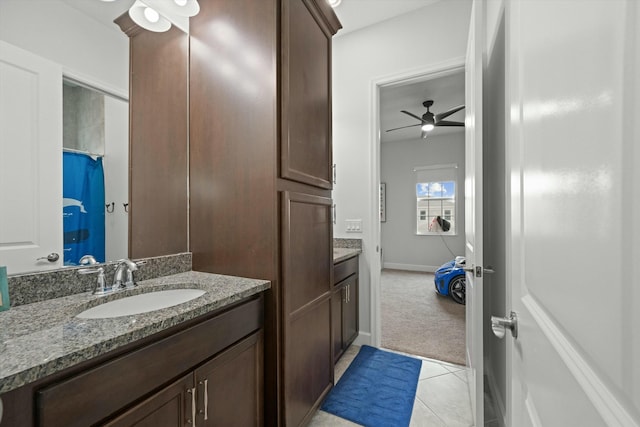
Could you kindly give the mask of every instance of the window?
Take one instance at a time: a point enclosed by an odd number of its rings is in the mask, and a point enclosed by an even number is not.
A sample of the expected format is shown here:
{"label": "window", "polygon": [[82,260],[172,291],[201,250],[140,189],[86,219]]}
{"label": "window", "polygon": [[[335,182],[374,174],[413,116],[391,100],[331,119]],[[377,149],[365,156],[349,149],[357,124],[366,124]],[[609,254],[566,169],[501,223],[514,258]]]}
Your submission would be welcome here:
{"label": "window", "polygon": [[437,165],[413,169],[416,173],[416,207],[417,211],[416,220],[416,234],[420,235],[441,234],[456,234],[456,183],[457,165]]}

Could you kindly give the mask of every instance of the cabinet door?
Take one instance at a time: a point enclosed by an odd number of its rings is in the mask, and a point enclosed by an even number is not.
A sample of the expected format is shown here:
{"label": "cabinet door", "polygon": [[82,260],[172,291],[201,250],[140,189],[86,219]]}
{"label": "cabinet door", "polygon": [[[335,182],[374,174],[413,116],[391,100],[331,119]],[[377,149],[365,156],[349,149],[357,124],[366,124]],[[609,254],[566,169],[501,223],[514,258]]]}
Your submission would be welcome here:
{"label": "cabinet door", "polygon": [[[145,400],[111,421],[107,422],[104,426],[109,427],[127,427],[131,426],[140,427],[180,427],[193,425],[193,417],[195,414],[195,401],[193,397],[195,390],[193,386],[193,375],[190,373]],[[105,396],[106,400],[110,397]]]}
{"label": "cabinet door", "polygon": [[351,276],[344,281],[344,286],[346,295],[344,299],[342,316],[343,320],[342,327],[343,345],[343,349],[345,349],[351,344],[358,334],[358,274]]}
{"label": "cabinet door", "polygon": [[332,246],[331,199],[307,194],[284,192],[282,198],[283,203],[282,222],[282,297],[284,349],[283,353],[284,425],[291,426],[304,425],[309,421],[315,409],[333,384],[333,355],[331,335],[331,270],[333,266]]}
{"label": "cabinet door", "polygon": [[282,98],[281,170],[281,177],[327,189],[332,189],[331,176],[332,155],[331,138],[331,100],[330,91],[331,61],[331,37],[333,33],[325,23],[314,0],[282,0]]}
{"label": "cabinet door", "polygon": [[202,426],[236,426],[240,427],[259,426],[263,425],[262,413],[263,409],[263,355],[262,332],[258,332],[249,336],[196,370],[195,374],[198,393],[198,416],[195,425]]}
{"label": "cabinet door", "polygon": [[334,363],[341,356],[343,349],[343,317],[342,313],[343,309],[343,301],[345,297],[345,288],[342,286],[338,286],[334,288],[332,295],[331,309],[332,325],[332,338]]}

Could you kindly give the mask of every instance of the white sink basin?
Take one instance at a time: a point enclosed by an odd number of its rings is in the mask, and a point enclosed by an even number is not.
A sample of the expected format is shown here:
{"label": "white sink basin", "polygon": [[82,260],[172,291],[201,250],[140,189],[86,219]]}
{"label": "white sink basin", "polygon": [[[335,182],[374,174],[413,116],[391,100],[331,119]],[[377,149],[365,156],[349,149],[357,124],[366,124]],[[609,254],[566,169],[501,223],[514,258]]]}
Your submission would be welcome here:
{"label": "white sink basin", "polygon": [[124,298],[105,303],[86,310],[77,315],[78,318],[87,319],[110,318],[145,313],[181,304],[199,297],[203,295],[205,291],[197,289],[176,289],[172,290],[168,290],[145,293]]}

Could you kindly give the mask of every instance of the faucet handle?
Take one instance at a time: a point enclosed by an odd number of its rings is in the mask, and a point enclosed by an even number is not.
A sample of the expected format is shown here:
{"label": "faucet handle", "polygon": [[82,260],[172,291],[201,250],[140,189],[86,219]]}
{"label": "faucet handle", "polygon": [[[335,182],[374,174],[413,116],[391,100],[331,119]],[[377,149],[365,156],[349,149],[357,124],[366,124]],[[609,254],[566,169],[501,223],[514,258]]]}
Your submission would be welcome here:
{"label": "faucet handle", "polygon": [[92,294],[97,294],[101,295],[104,294],[110,290],[110,288],[107,288],[105,280],[104,269],[103,267],[96,267],[94,268],[83,268],[77,270],[78,274],[84,275],[91,274],[98,274],[97,280],[92,291]]}

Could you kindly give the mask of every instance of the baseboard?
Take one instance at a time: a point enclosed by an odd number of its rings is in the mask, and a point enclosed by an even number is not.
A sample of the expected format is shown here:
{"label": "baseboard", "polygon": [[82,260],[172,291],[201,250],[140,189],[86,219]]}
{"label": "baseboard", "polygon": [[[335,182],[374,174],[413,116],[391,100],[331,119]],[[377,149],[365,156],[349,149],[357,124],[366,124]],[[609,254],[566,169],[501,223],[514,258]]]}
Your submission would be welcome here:
{"label": "baseboard", "polygon": [[363,346],[361,345],[366,345],[373,346],[372,343],[371,333],[359,332],[359,334],[353,342],[352,345]]}
{"label": "baseboard", "polygon": [[383,268],[388,269],[402,270],[411,271],[425,272],[434,273],[440,266],[416,265],[409,264],[391,263],[383,263]]}
{"label": "baseboard", "polygon": [[502,396],[499,392],[496,380],[493,372],[491,368],[488,363],[484,363],[486,376],[491,393],[494,398],[496,405],[495,409],[497,412],[497,421],[500,427],[506,427],[506,414],[505,405]]}

